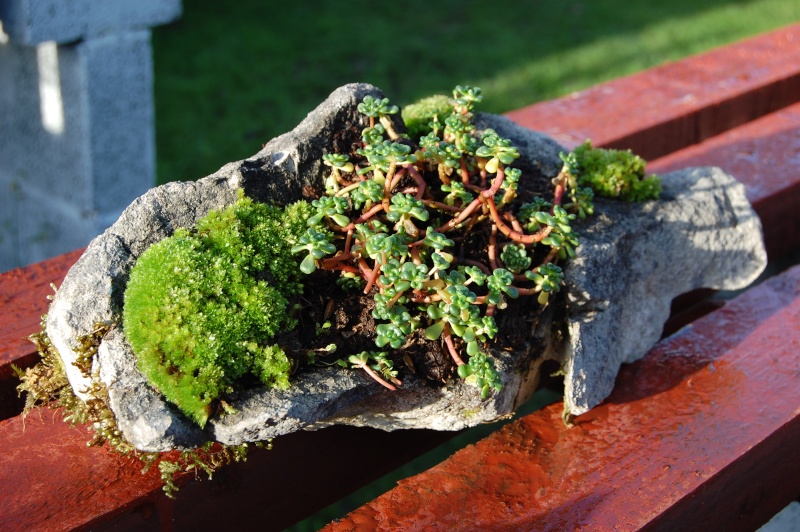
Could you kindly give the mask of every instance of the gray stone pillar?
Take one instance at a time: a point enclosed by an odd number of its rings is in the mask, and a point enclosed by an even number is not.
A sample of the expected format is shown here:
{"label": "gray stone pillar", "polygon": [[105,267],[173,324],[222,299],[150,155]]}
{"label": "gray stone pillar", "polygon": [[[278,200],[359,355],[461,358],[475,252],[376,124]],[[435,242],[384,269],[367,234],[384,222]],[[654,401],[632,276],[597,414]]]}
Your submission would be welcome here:
{"label": "gray stone pillar", "polygon": [[4,30],[0,37],[0,271],[34,262],[83,246],[112,223],[132,200],[155,184],[155,154],[152,57],[150,41],[150,27],[177,19],[181,12],[181,0],[0,0],[0,21]]}

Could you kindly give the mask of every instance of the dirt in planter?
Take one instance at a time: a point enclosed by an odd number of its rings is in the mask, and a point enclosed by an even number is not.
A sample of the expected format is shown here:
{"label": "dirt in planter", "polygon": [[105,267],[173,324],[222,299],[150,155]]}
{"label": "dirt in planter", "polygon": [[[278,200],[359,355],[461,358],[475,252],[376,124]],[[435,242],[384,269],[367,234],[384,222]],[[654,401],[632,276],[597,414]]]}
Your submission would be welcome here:
{"label": "dirt in planter", "polygon": [[[366,351],[386,351],[400,373],[400,378],[411,373],[434,384],[443,384],[447,379],[455,377],[456,367],[442,340],[433,341],[426,339],[424,326],[413,332],[400,349],[378,348],[375,343],[377,324],[371,314],[374,307],[373,294],[365,295],[360,290],[344,289],[337,285],[338,272],[318,271],[308,277],[304,294],[296,298],[298,326],[275,340],[297,364],[296,373],[309,369],[309,352],[313,352],[316,364],[333,364],[338,359],[346,359],[351,355]],[[531,349],[532,333],[538,321],[541,308],[533,297],[521,297],[515,300],[507,300],[508,308],[497,311],[496,316],[499,332],[490,345],[496,349],[519,352]],[[464,353],[463,342],[455,337],[456,346]],[[330,353],[325,350],[332,343],[337,349]]]}

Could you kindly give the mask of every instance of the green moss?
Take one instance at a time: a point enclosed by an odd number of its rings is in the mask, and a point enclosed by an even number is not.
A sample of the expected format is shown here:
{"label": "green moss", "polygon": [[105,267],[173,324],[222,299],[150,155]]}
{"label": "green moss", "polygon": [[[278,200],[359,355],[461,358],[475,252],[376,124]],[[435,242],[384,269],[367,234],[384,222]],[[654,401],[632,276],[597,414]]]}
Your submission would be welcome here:
{"label": "green moss", "polygon": [[210,415],[212,402],[230,389],[234,381],[246,374],[253,374],[268,386],[287,387],[291,364],[284,352],[270,342],[278,332],[293,328],[295,324],[287,311],[288,298],[302,291],[297,260],[289,251],[304,230],[310,207],[302,201],[284,209],[242,198],[225,210],[212,212],[199,221],[194,231],[178,230],[175,235],[150,246],[141,256],[132,270],[125,294],[123,321],[125,333],[136,354],[139,367],[148,379],[166,398],[202,427]]}
{"label": "green moss", "polygon": [[430,124],[435,116],[443,128],[445,119],[452,113],[453,107],[451,100],[448,96],[440,95],[434,95],[420,100],[403,108],[401,114],[403,120],[408,130],[409,136],[413,139],[417,139],[427,134],[432,131]]}
{"label": "green moss", "polygon": [[661,192],[661,182],[659,177],[655,175],[646,176],[645,172],[646,162],[640,157],[634,154],[629,150],[621,150],[593,148],[588,140],[573,151],[575,168],[570,170],[577,176],[579,185],[591,187],[598,195],[609,198],[615,198],[631,202],[657,199]]}

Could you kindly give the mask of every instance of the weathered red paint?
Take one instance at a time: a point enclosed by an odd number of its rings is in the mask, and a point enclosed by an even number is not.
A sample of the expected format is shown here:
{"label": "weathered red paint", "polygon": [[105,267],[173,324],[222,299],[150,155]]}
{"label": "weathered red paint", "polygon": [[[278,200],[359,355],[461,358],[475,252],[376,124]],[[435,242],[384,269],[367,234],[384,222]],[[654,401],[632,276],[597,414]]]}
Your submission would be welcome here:
{"label": "weathered red paint", "polygon": [[2,450],[0,457],[0,484],[3,494],[3,503],[0,512],[0,529],[9,531],[18,530],[35,531],[71,530],[88,523],[98,516],[122,512],[131,505],[144,503],[151,494],[157,494],[161,484],[156,467],[143,476],[141,464],[134,458],[127,458],[103,448],[87,448],[86,443],[91,437],[85,428],[74,429],[62,422],[58,413],[45,411],[39,419],[31,418],[24,422],[19,416],[0,423]]}
{"label": "weathered red paint", "polygon": [[590,138],[597,147],[629,148],[649,160],[668,154],[750,121],[758,117],[796,102],[800,89],[800,23],[767,34],[593,87],[556,100],[539,103],[506,114],[509,118],[526,127],[548,133],[569,149]]}
{"label": "weathered red paint", "polygon": [[[624,368],[609,401],[578,418],[572,429],[560,422],[560,405],[553,405],[513,423],[426,472],[402,481],[396,488],[331,525],[325,530],[577,530],[636,530],[648,526],[677,530],[696,529],[720,530],[747,529],[764,521],[800,494],[800,269],[796,268],[748,292],[656,346],[644,360]],[[758,461],[769,462],[774,469],[759,476],[745,474],[751,469],[758,470]]]}
{"label": "weathered red paint", "polygon": [[[3,499],[0,509],[0,531],[28,530],[67,531],[77,527],[89,529],[154,529],[201,530],[210,529],[281,530],[451,438],[454,434],[427,430],[387,432],[351,427],[334,427],[318,433],[300,432],[278,439],[272,451],[253,449],[246,463],[231,464],[215,474],[212,481],[190,482],[191,476],[182,478],[183,485],[175,501],[165,498],[155,466],[145,475],[141,475],[142,463],[137,459],[123,457],[103,447],[86,448],[92,434],[86,428],[72,428],[61,421],[61,413],[46,410],[32,414],[25,422],[19,416],[0,422],[0,477]],[[381,453],[363,453],[365,449],[382,449]]]}
{"label": "weathered red paint", "polygon": [[71,267],[84,250],[80,249],[33,265],[0,273],[0,348],[0,369],[20,357],[35,352],[27,338],[28,335],[39,331],[41,316],[46,313],[49,303],[47,296],[54,294],[50,283],[58,285]]}
{"label": "weathered red paint", "polygon": [[27,338],[31,334],[38,332],[42,315],[46,313],[49,302],[46,296],[54,294],[50,283],[59,284],[69,269],[84,250],[80,249],[24,268],[20,268],[0,273],[0,420],[13,416],[19,413],[24,403],[17,395],[16,388],[18,380],[10,364],[25,368],[33,366],[39,359],[34,346]]}

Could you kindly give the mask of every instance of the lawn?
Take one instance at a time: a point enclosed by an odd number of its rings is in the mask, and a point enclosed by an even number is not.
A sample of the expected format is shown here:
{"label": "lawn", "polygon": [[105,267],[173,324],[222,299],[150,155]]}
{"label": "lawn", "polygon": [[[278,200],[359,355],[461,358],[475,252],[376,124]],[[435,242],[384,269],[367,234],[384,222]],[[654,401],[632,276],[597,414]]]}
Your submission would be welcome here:
{"label": "lawn", "polygon": [[471,84],[484,88],[483,111],[504,112],[695,53],[800,20],[800,3],[795,0],[708,1],[674,0],[667,2],[608,0],[603,2],[548,0],[533,2],[426,1],[409,0],[399,3],[308,1],[304,2],[184,0],[184,16],[174,24],[156,29],[153,36],[159,182],[196,179],[210,174],[226,162],[252,156],[265,141],[292,128],[337,86],[357,80],[380,86],[395,103],[402,105],[433,93],[448,93],[455,84]]}

